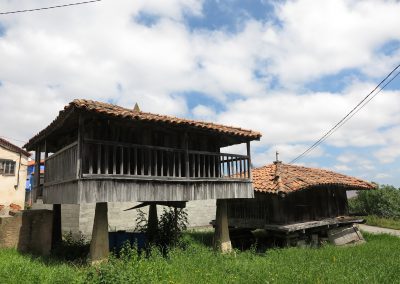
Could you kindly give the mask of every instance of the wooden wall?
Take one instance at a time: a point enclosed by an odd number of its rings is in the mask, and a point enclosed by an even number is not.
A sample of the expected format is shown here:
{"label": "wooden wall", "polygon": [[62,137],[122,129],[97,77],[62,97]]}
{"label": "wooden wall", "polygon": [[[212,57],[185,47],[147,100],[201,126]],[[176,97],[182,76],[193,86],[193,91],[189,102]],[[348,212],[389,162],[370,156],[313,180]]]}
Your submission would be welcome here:
{"label": "wooden wall", "polygon": [[347,201],[346,190],[342,188],[331,186],[323,186],[290,193],[283,197],[276,194],[255,192],[255,199],[237,199],[228,201],[228,216],[230,220],[229,225],[243,227],[256,227],[258,228],[264,224],[287,224],[303,222],[348,215],[348,205]]}

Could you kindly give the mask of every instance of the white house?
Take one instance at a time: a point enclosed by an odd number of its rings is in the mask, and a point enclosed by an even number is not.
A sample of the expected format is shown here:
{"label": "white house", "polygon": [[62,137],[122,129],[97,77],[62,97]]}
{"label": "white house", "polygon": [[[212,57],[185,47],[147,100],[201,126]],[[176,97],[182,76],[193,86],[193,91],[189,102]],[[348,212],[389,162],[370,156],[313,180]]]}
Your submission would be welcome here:
{"label": "white house", "polygon": [[27,168],[28,158],[30,155],[28,152],[4,139],[0,138],[0,215],[8,214],[8,210],[15,210],[24,209],[26,180],[27,176]]}

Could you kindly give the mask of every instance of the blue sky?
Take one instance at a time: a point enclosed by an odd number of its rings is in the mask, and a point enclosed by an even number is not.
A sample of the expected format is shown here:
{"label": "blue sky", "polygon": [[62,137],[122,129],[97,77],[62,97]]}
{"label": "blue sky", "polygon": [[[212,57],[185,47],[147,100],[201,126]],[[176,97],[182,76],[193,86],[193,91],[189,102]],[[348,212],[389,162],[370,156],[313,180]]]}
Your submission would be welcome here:
{"label": "blue sky", "polygon": [[[346,1],[342,0],[256,1],[137,0],[104,1],[93,4],[31,13],[0,16],[0,121],[9,121],[10,116],[19,118],[0,125],[0,135],[25,141],[51,122],[64,105],[75,98],[87,98],[110,102],[129,107],[138,102],[142,110],[216,122],[257,130],[263,133],[261,141],[253,143],[253,162],[258,166],[272,162],[278,149],[282,161],[288,162],[301,153],[354,107],[400,60],[400,3],[395,1]],[[398,78],[343,127],[298,163],[309,166],[326,168],[372,181],[400,186],[400,79]],[[22,1],[0,0],[1,11],[18,10],[66,3],[62,0]],[[243,151],[243,147],[232,147],[230,151]]]}

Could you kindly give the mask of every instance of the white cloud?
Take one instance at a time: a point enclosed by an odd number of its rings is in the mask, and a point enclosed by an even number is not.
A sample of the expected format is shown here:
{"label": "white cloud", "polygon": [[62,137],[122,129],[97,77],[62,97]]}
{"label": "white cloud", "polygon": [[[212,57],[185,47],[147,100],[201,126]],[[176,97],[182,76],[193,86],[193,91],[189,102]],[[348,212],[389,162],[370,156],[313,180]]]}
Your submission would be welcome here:
{"label": "white cloud", "polygon": [[391,175],[386,173],[379,173],[375,175],[375,178],[378,179],[383,179],[391,177]]}
{"label": "white cloud", "polygon": [[352,169],[348,166],[344,164],[337,164],[339,165],[335,165],[333,168],[336,170],[345,172],[347,171],[351,171]]}
{"label": "white cloud", "polygon": [[[287,162],[302,152],[340,119],[375,86],[377,79],[385,75],[400,58],[400,49],[388,55],[377,51],[387,42],[400,40],[400,30],[392,27],[400,27],[400,3],[396,1],[347,1],[341,0],[314,1],[308,0],[275,2],[275,17],[280,26],[273,24],[270,19],[258,20],[250,19],[243,21],[239,33],[229,32],[225,29],[199,30],[188,28],[185,17],[204,17],[203,1],[190,0],[148,1],[136,1],[120,0],[39,12],[0,17],[1,24],[6,28],[6,35],[0,38],[0,121],[11,121],[0,125],[0,134],[26,140],[48,124],[65,104],[75,98],[90,98],[105,101],[109,99],[128,108],[138,102],[142,110],[181,116],[192,114],[197,118],[229,124],[261,131],[264,136],[260,142],[254,143],[253,161],[258,165],[269,163],[275,159],[275,149],[280,150],[282,161]],[[349,146],[359,148],[372,146],[378,148],[369,158],[356,158],[355,162],[339,156],[336,163],[354,169],[374,170],[373,157],[382,163],[393,163],[399,160],[400,91],[385,91],[380,94],[348,123],[327,140],[325,144],[346,150]],[[361,81],[355,75],[345,79],[345,88],[339,92],[312,92],[307,90],[306,83],[319,79],[326,75],[334,75],[347,70],[357,70],[366,76]],[[180,94],[193,91],[204,94],[224,105],[224,110],[213,108],[201,102],[192,109],[188,108],[186,98]],[[0,7],[6,11],[32,7],[32,1],[14,1],[0,0]],[[150,27],[139,23],[137,17],[144,13],[158,18]],[[315,157],[327,157],[326,150],[322,147],[311,154]],[[64,1],[41,1],[40,6],[59,4]],[[282,86],[271,87],[278,80]]]}

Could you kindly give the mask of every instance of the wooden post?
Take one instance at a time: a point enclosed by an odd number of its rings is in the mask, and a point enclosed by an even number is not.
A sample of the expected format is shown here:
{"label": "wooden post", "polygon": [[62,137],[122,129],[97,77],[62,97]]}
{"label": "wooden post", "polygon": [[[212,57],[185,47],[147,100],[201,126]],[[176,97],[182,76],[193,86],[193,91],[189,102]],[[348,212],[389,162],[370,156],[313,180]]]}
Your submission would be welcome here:
{"label": "wooden post", "polygon": [[157,207],[156,203],[151,203],[149,207],[148,222],[148,228],[147,235],[149,242],[153,242],[155,239],[158,229],[158,224]]}
{"label": "wooden post", "polygon": [[189,168],[189,153],[188,136],[187,132],[185,132],[184,137],[184,148],[185,166],[185,177],[189,178],[190,177]]}
{"label": "wooden post", "polygon": [[32,203],[36,202],[37,196],[40,186],[40,159],[41,157],[40,146],[39,144],[36,148],[35,153],[35,163],[34,182],[34,187],[32,197]]}
{"label": "wooden post", "polygon": [[61,204],[53,204],[53,217],[52,236],[52,242],[51,246],[53,250],[62,240],[62,236],[61,217]]}
{"label": "wooden post", "polygon": [[250,145],[250,141],[247,141],[246,144],[247,153],[248,161],[248,178],[250,179],[252,178],[251,171],[251,156]]}
{"label": "wooden post", "polygon": [[84,120],[82,116],[82,114],[79,115],[78,130],[78,135],[77,154],[77,165],[76,178],[79,179],[82,175],[82,162],[84,142],[84,136],[83,138],[84,132]]}
{"label": "wooden post", "polygon": [[232,249],[231,241],[230,241],[228,224],[227,207],[227,200],[219,199],[217,199],[216,218],[215,230],[214,239],[214,248],[217,250],[221,251],[223,253],[230,252]]}
{"label": "wooden post", "polygon": [[106,201],[101,203],[96,203],[94,221],[92,235],[92,239],[90,245],[90,259],[92,262],[97,262],[103,260],[107,258],[109,253],[109,249],[108,226],[107,205]]}

